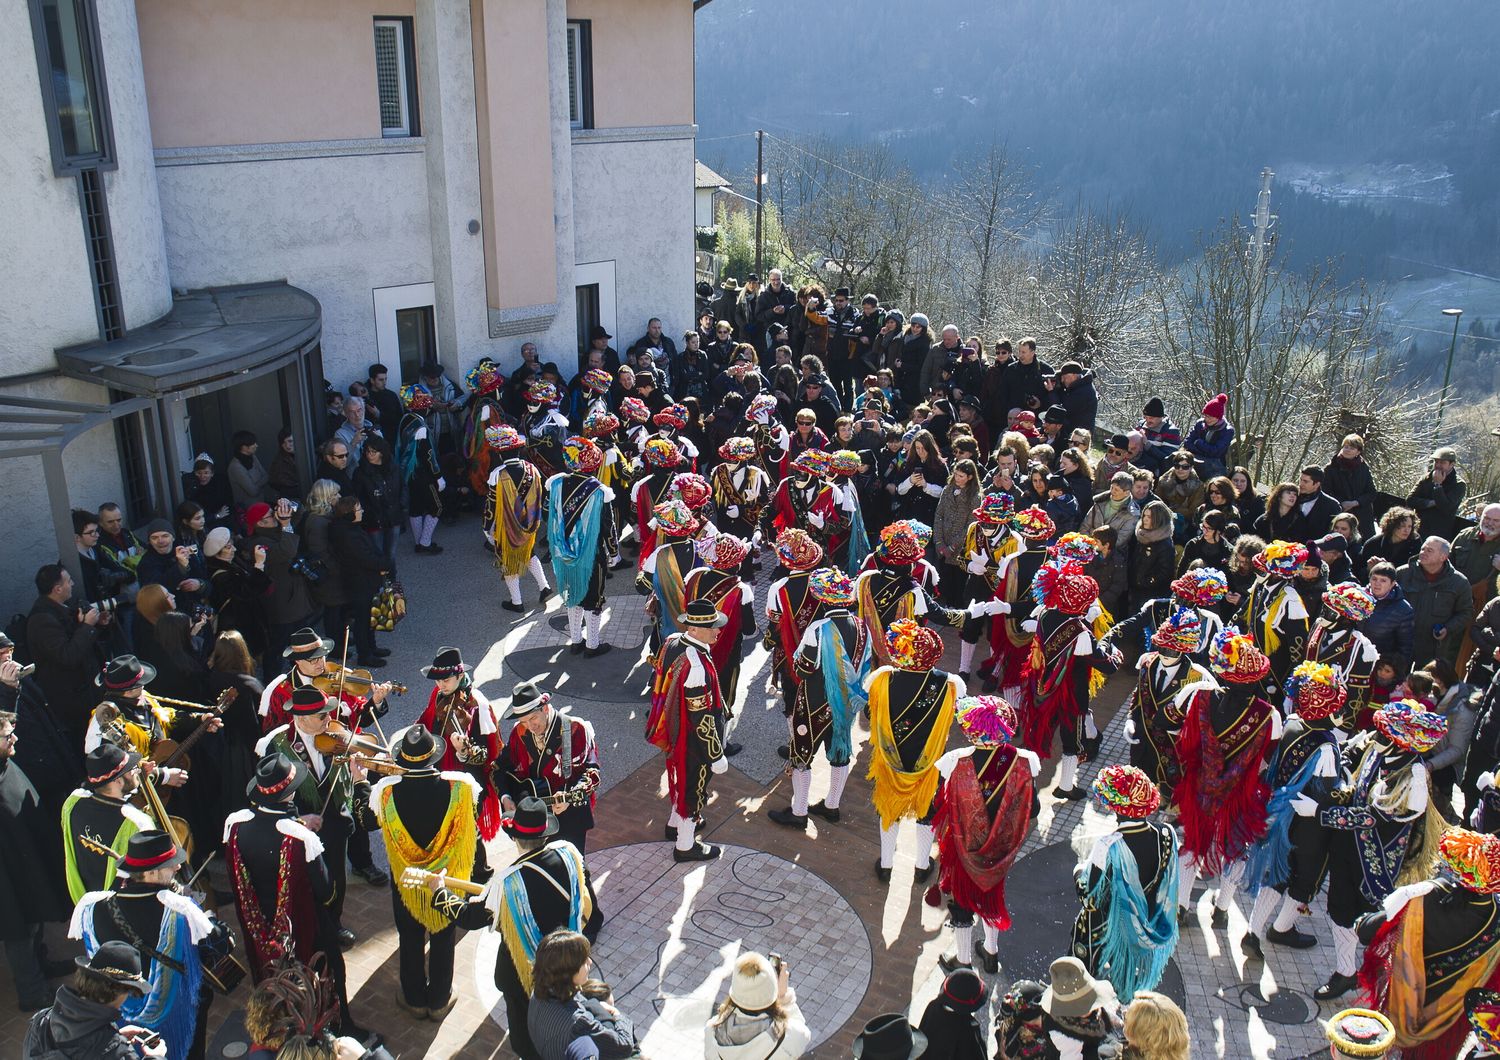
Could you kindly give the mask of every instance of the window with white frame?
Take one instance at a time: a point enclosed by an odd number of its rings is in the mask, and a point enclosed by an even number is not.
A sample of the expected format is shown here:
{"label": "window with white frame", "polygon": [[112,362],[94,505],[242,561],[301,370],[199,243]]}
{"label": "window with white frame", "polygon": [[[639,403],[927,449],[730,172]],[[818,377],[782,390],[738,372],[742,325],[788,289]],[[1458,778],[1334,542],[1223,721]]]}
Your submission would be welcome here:
{"label": "window with white frame", "polygon": [[593,108],[591,47],[591,20],[570,20],[567,25],[567,58],[569,101],[569,120],[573,128],[594,128]]}
{"label": "window with white frame", "polygon": [[374,36],[378,98],[382,135],[386,137],[403,137],[419,135],[412,17],[384,17],[374,19]]}

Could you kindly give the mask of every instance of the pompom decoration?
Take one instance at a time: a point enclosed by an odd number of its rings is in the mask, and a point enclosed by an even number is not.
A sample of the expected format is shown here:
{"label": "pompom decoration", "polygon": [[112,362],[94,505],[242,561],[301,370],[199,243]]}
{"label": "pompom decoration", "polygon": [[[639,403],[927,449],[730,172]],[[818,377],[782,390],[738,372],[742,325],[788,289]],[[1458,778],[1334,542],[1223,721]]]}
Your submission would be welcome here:
{"label": "pompom decoration", "polygon": [[780,563],[788,570],[794,573],[807,571],[819,566],[824,556],[823,547],[805,531],[799,528],[788,528],[781,533],[776,542],[775,549]]}
{"label": "pompom decoration", "polygon": [[654,437],[647,440],[643,447],[642,454],[645,464],[657,469],[671,469],[677,467],[682,462],[680,450],[670,439]]}
{"label": "pompom decoration", "polygon": [[1102,769],[1093,783],[1093,794],[1103,807],[1118,816],[1130,819],[1141,819],[1149,816],[1159,808],[1161,797],[1158,788],[1142,770],[1136,767],[1121,765],[1111,765]]}
{"label": "pompom decoration", "polygon": [[597,393],[604,393],[610,390],[613,380],[609,372],[603,369],[594,368],[585,372],[582,381],[582,386]]}
{"label": "pompom decoration", "polygon": [[750,547],[748,542],[733,535],[721,533],[712,538],[701,541],[697,547],[698,552],[712,568],[719,571],[733,573],[739,570],[749,552]]}
{"label": "pompom decoration", "polygon": [[1011,520],[1012,526],[1025,538],[1030,541],[1043,541],[1052,537],[1056,532],[1056,525],[1049,515],[1042,509],[1037,507],[1031,507],[1015,513]]}
{"label": "pompom decoration", "polygon": [[846,478],[851,477],[859,473],[861,465],[861,459],[858,453],[852,450],[845,449],[834,452],[830,461],[830,468],[833,474]]}
{"label": "pompom decoration", "polygon": [[776,414],[779,407],[774,396],[765,393],[761,393],[752,398],[746,410],[746,418],[766,426]]}
{"label": "pompom decoration", "polygon": [[485,428],[484,434],[486,442],[492,449],[503,452],[524,448],[526,444],[525,438],[515,428],[508,424],[493,424]]}
{"label": "pompom decoration", "polygon": [[830,606],[843,607],[852,604],[855,598],[855,591],[853,581],[842,571],[832,567],[825,567],[814,571],[809,580],[809,591],[817,601]]}
{"label": "pompom decoration", "polygon": [[688,420],[688,414],[685,406],[678,404],[672,404],[663,408],[652,417],[652,422],[658,426],[679,430],[686,427]]}
{"label": "pompom decoration", "polygon": [[1500,893],[1500,836],[1478,833],[1464,828],[1454,827],[1446,830],[1439,843],[1439,854],[1443,862],[1465,888],[1478,893],[1490,895]]}
{"label": "pompom decoration", "polygon": [[530,382],[527,387],[526,394],[526,402],[531,405],[537,405],[548,406],[556,404],[560,401],[560,393],[558,387],[551,380],[539,379]]}
{"label": "pompom decoration", "polygon": [[1226,626],[1214,637],[1210,649],[1210,666],[1214,673],[1230,683],[1248,684],[1263,680],[1270,667],[1270,661],[1255,644],[1252,638],[1233,626]]}
{"label": "pompom decoration", "polygon": [[1054,561],[1045,564],[1039,569],[1030,587],[1032,597],[1040,605],[1074,616],[1084,615],[1098,598],[1098,584],[1093,578],[1085,574],[1082,567],[1075,563],[1058,563]]}
{"label": "pompom decoration", "polygon": [[1359,623],[1370,617],[1376,606],[1375,598],[1366,589],[1351,581],[1332,586],[1323,593],[1322,600],[1325,605],[1342,618],[1352,623]]}
{"label": "pompom decoration", "polygon": [[399,394],[404,408],[415,413],[424,413],[430,410],[434,404],[431,392],[425,385],[419,383],[405,385],[400,389]]}
{"label": "pompom decoration", "polygon": [[590,440],[579,436],[571,436],[563,443],[563,460],[568,471],[583,474],[594,474],[603,464],[603,451]]}
{"label": "pompom decoration", "polygon": [[505,384],[505,378],[494,361],[485,357],[465,376],[465,384],[469,390],[479,395],[484,395],[494,392]]}
{"label": "pompom decoration", "polygon": [[698,529],[698,521],[691,511],[681,500],[673,499],[655,505],[653,515],[657,528],[669,536],[688,537]]}
{"label": "pompom decoration", "polygon": [[618,417],[608,412],[596,411],[588,414],[584,419],[581,426],[581,432],[586,438],[595,439],[612,434],[620,428],[621,423]]}
{"label": "pompom decoration", "polygon": [[1011,523],[1015,516],[1014,499],[1007,493],[990,493],[983,497],[979,505],[972,513],[975,520],[983,525],[994,526]]}
{"label": "pompom decoration", "polygon": [[898,619],[886,629],[887,642],[892,663],[901,670],[918,672],[931,670],[942,657],[944,644],[936,631],[920,625],[913,619]]}
{"label": "pompom decoration", "polygon": [[1070,532],[1061,536],[1056,543],[1048,548],[1048,555],[1056,560],[1085,565],[1099,556],[1098,543],[1089,535],[1077,532]]}
{"label": "pompom decoration", "polygon": [[1332,666],[1311,661],[1304,661],[1296,667],[1286,683],[1285,691],[1294,704],[1295,712],[1305,720],[1319,720],[1330,717],[1342,707],[1347,699],[1347,689],[1341,676]]}
{"label": "pompom decoration", "polygon": [[649,408],[641,398],[627,395],[620,403],[621,412],[631,421],[635,423],[646,423],[650,418]]}
{"label": "pompom decoration", "polygon": [[711,501],[711,487],[703,477],[694,473],[683,473],[675,476],[671,482],[670,493],[678,497],[691,509],[695,512],[701,511]]}
{"label": "pompom decoration", "polygon": [[1197,609],[1178,606],[1153,632],[1151,642],[1158,650],[1178,655],[1192,654],[1200,648],[1203,629],[1202,619]]}
{"label": "pompom decoration", "polygon": [[882,529],[876,551],[878,558],[885,563],[898,566],[913,564],[922,557],[925,551],[909,521],[899,520],[888,525]]}
{"label": "pompom decoration", "polygon": [[1019,720],[1014,707],[1001,697],[993,695],[960,697],[956,705],[956,715],[963,733],[973,746],[983,749],[994,748],[1010,743],[1019,727]]}
{"label": "pompom decoration", "polygon": [[1420,754],[1430,751],[1441,741],[1447,730],[1447,720],[1444,716],[1424,709],[1417,701],[1405,699],[1376,710],[1373,716],[1374,727],[1399,749]]}
{"label": "pompom decoration", "polygon": [[1267,574],[1284,579],[1291,579],[1299,567],[1307,560],[1309,553],[1305,546],[1296,543],[1277,540],[1270,543],[1262,553],[1253,558],[1252,565],[1259,574]]}
{"label": "pompom decoration", "polygon": [[1180,600],[1200,608],[1212,608],[1219,604],[1228,592],[1227,578],[1224,572],[1215,568],[1206,567],[1187,571],[1171,583],[1171,593]]}
{"label": "pompom decoration", "polygon": [[799,454],[791,463],[791,469],[794,473],[821,478],[829,475],[831,471],[833,458],[830,454],[822,450],[808,449]]}
{"label": "pompom decoration", "polygon": [[743,462],[754,458],[757,454],[757,449],[753,440],[747,437],[732,437],[722,444],[718,451],[721,458],[726,461]]}

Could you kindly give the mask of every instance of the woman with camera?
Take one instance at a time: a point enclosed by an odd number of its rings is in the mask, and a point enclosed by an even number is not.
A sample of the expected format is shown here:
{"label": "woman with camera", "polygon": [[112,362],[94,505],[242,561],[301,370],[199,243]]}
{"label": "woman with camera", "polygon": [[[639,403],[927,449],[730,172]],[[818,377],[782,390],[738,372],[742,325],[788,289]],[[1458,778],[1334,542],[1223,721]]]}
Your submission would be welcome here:
{"label": "woman with camera", "polygon": [[216,527],[207,534],[204,546],[209,574],[209,602],[217,614],[217,628],[220,635],[230,631],[238,631],[251,655],[257,659],[263,655],[268,641],[268,628],[264,600],[271,587],[270,577],[266,572],[267,546],[245,539],[237,544],[228,528]]}
{"label": "woman with camera", "polygon": [[[368,668],[383,667],[389,651],[378,648],[371,623],[371,613],[375,597],[389,568],[384,557],[374,541],[362,528],[363,508],[358,499],[351,497],[340,497],[333,509],[333,518],[328,527],[330,553],[337,562],[348,602],[346,615],[352,642],[357,652],[359,666]],[[334,641],[342,640],[341,629]],[[331,635],[335,632],[327,626]]]}
{"label": "woman with camera", "polygon": [[789,967],[783,959],[773,954],[769,957],[749,951],[737,959],[728,995],[705,1029],[705,1060],[792,1060],[803,1055],[809,1044],[811,1035],[789,982]]}
{"label": "woman with camera", "polygon": [[332,547],[330,529],[334,516],[334,506],[340,499],[340,486],[327,478],[316,480],[308,493],[299,528],[301,550],[298,564],[292,567],[292,575],[306,579],[312,600],[323,610],[323,628],[326,636],[341,644],[348,621],[350,596],[344,582],[342,566]]}

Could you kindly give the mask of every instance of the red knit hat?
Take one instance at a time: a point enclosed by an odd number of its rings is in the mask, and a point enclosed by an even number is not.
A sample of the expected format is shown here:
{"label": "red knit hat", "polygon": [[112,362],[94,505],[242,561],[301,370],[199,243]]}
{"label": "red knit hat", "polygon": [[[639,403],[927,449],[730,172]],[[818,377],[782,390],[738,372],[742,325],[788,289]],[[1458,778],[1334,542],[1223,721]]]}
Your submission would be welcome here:
{"label": "red knit hat", "polygon": [[1228,399],[1226,394],[1220,393],[1208,401],[1205,405],[1202,412],[1204,417],[1209,418],[1222,419],[1226,413]]}

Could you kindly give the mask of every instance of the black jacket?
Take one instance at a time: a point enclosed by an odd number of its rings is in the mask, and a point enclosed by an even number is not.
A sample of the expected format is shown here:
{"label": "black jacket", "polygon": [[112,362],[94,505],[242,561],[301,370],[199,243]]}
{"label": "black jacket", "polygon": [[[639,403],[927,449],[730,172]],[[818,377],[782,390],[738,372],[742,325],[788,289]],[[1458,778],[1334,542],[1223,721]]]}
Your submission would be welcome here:
{"label": "black jacket", "polygon": [[1467,484],[1454,470],[1443,482],[1441,486],[1436,484],[1430,474],[1417,483],[1407,498],[1407,504],[1419,514],[1421,536],[1440,536],[1451,543],[1456,533],[1456,522],[1459,509],[1467,493]]}
{"label": "black jacket", "polygon": [[69,984],[58,989],[52,1006],[33,1015],[28,1026],[22,1056],[24,1060],[42,1060],[49,1057],[63,1057],[75,1060],[136,1060],[139,1056],[134,1047],[115,1030],[114,1023],[121,1013],[113,1006],[88,1001],[79,996]]}
{"label": "black jacket", "polygon": [[379,590],[385,565],[385,558],[372,539],[359,524],[343,519],[330,522],[328,531],[331,551],[338,562],[344,585],[351,601],[360,601],[372,597]]}
{"label": "black jacket", "polygon": [[79,621],[72,606],[60,605],[45,597],[38,597],[28,615],[26,628],[27,648],[36,667],[35,675],[49,705],[65,728],[80,735],[86,729],[90,713],[101,697],[94,682],[104,663],[98,628]]}
{"label": "black jacket", "polygon": [[1062,388],[1058,395],[1058,402],[1066,409],[1067,419],[1064,429],[1070,432],[1075,429],[1081,428],[1093,432],[1096,427],[1098,404],[1099,400],[1095,385],[1095,377],[1092,370],[1087,370],[1069,387]]}
{"label": "black jacket", "polygon": [[1042,381],[1044,374],[1051,375],[1054,369],[1037,357],[1029,365],[1021,362],[1019,358],[1012,360],[1004,369],[1001,380],[1004,411],[1000,413],[1000,418],[1007,416],[1010,409],[1028,409],[1039,412],[1048,404],[1048,396]]}
{"label": "black jacket", "polygon": [[387,458],[384,464],[377,465],[363,459],[353,474],[353,489],[364,510],[362,523],[368,531],[400,526],[403,515],[401,501],[401,483],[399,470],[391,459]]}
{"label": "black jacket", "polygon": [[[790,328],[793,317],[799,314],[796,309],[796,293],[788,286],[783,284],[779,292],[775,290],[768,283],[763,286],[756,299],[754,322],[758,341],[763,341],[766,330],[774,323],[782,323]],[[785,309],[781,314],[774,313],[774,308],[779,305]]]}
{"label": "black jacket", "polygon": [[1301,507],[1307,502],[1305,497],[1300,496],[1292,512],[1296,520],[1292,523],[1294,536],[1286,540],[1302,543],[1324,537],[1329,531],[1333,518],[1340,514],[1341,508],[1340,502],[1321,489],[1314,497],[1311,509],[1304,514]]}
{"label": "black jacket", "polygon": [[1357,516],[1362,533],[1369,533],[1373,523],[1377,490],[1369,467],[1362,458],[1357,459],[1352,467],[1346,466],[1340,458],[1336,457],[1324,469],[1323,492],[1341,502],[1356,502],[1358,506],[1351,511]]}

